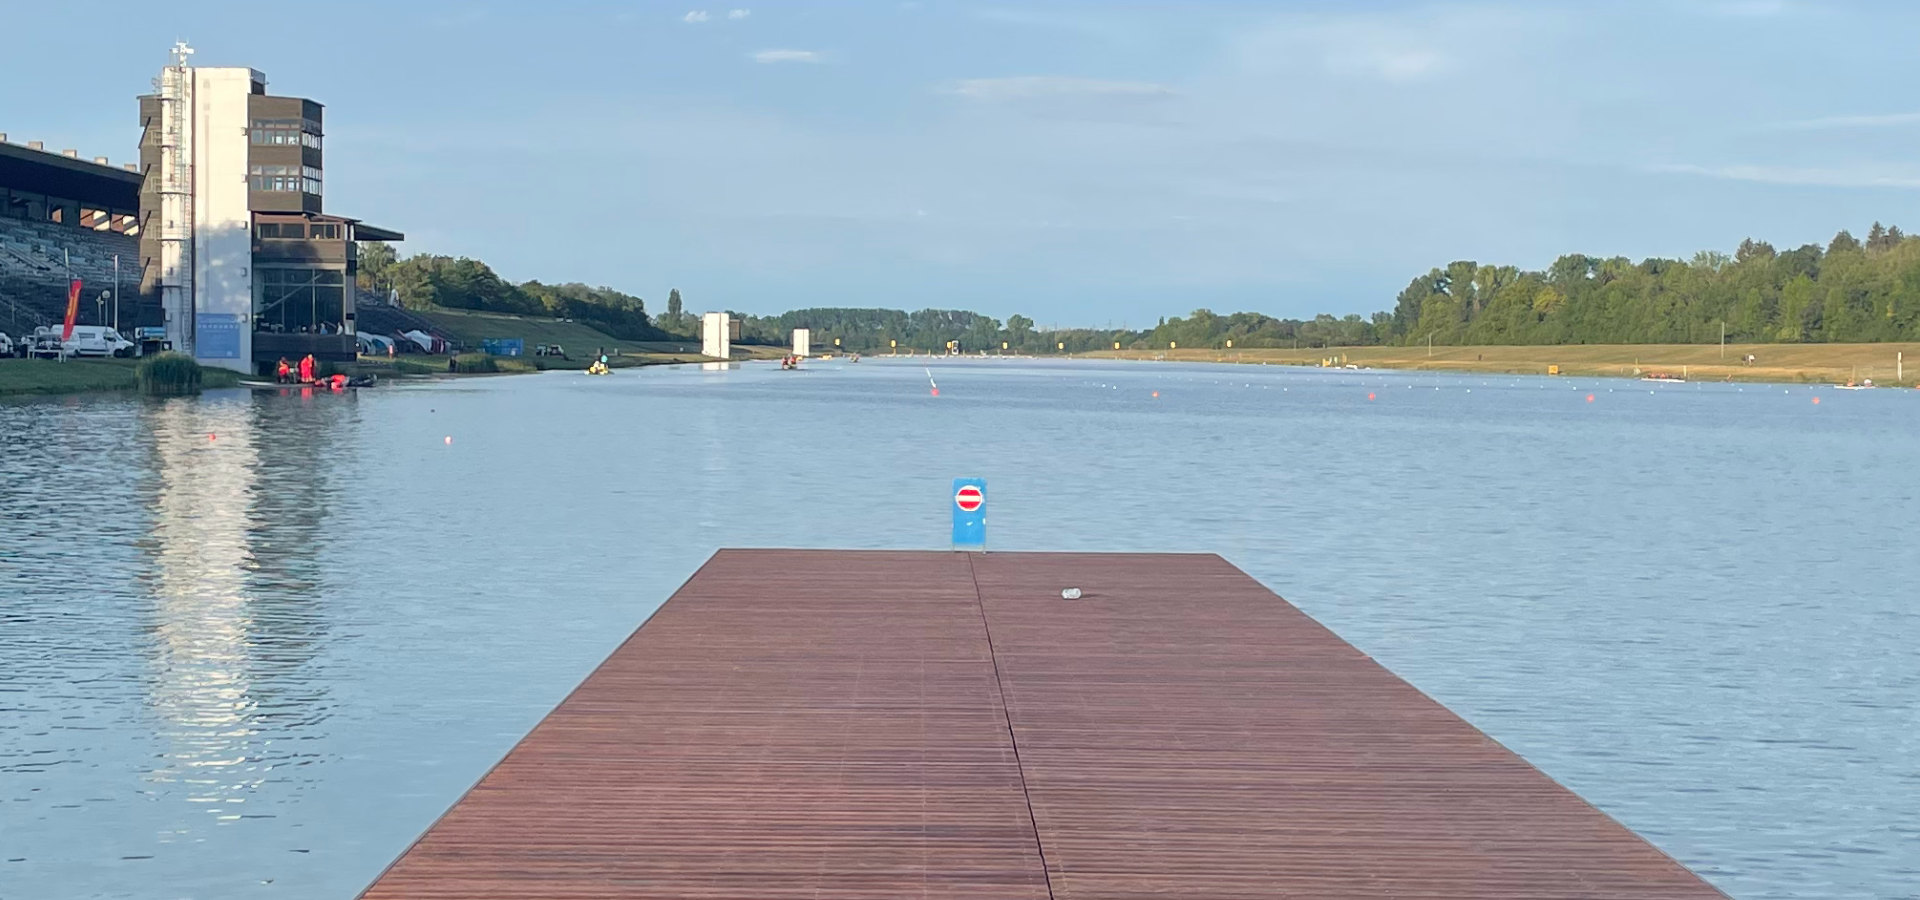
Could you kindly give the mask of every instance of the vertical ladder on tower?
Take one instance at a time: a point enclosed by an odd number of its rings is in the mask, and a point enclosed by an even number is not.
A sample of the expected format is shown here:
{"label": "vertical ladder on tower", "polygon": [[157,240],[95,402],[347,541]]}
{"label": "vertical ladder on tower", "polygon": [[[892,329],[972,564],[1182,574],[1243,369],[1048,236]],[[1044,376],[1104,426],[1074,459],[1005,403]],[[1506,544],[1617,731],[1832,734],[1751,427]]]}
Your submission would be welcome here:
{"label": "vertical ladder on tower", "polygon": [[185,42],[177,42],[171,51],[174,59],[155,82],[160,118],[159,155],[156,190],[162,205],[159,225],[160,265],[159,281],[162,306],[166,313],[166,329],[177,351],[193,355],[195,319],[193,248],[193,173],[191,139],[188,117],[192,115],[190,55],[194,52]]}

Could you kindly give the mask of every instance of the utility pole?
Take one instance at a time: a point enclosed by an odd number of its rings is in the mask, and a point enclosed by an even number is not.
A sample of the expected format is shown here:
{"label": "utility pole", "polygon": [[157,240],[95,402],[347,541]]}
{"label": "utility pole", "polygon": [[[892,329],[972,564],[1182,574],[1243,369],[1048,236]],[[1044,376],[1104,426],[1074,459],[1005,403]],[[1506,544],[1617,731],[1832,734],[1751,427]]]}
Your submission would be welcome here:
{"label": "utility pole", "polygon": [[1721,331],[1720,344],[1720,358],[1723,362],[1725,357],[1726,341],[1725,323],[1723,319],[1720,324]]}
{"label": "utility pole", "polygon": [[1427,347],[1428,351],[1427,355],[1430,359],[1432,356],[1432,334],[1430,331],[1427,341]]}
{"label": "utility pole", "polygon": [[113,255],[114,284],[113,297],[114,303],[113,326],[115,333],[119,333],[120,323],[120,305],[121,287],[120,258],[118,254]]}

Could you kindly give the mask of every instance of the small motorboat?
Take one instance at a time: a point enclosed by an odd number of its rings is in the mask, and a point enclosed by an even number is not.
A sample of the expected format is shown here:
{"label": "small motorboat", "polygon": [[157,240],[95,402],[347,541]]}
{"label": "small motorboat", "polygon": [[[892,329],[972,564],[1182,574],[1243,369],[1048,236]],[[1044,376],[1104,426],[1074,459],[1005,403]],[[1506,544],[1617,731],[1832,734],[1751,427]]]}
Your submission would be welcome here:
{"label": "small motorboat", "polygon": [[1833,386],[1837,389],[1846,390],[1859,390],[1872,389],[1876,387],[1870,378],[1858,382],[1850,381],[1845,384]]}
{"label": "small motorboat", "polygon": [[586,369],[586,374],[598,376],[610,375],[611,371],[609,367],[605,362],[600,361],[596,361]]}

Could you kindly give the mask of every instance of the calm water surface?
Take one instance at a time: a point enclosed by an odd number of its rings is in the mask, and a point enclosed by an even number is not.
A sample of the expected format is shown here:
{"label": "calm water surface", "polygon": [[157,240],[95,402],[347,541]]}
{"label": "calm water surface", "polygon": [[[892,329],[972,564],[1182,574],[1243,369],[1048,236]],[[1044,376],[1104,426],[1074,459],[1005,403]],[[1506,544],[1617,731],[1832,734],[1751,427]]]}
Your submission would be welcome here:
{"label": "calm water surface", "polygon": [[1738,898],[1920,897],[1920,391],[1874,391],[1117,363],[966,362],[935,365],[936,399],[918,363],[814,363],[806,371],[654,369],[598,379],[562,374],[385,387],[346,396],[227,392],[162,403],[110,396],[0,404],[0,898],[351,898],[719,546],[943,547],[949,478],[974,473],[991,480],[995,548],[1217,551]]}

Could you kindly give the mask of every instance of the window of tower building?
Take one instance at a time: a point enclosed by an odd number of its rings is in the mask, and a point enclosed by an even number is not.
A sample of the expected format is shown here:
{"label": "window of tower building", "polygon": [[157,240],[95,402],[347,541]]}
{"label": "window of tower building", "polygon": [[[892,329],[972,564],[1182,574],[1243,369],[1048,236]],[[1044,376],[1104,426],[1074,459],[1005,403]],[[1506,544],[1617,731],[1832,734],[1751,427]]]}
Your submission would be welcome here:
{"label": "window of tower building", "polygon": [[323,190],[323,175],[321,169],[308,166],[274,165],[254,165],[249,167],[251,185],[254,190],[267,191],[302,192],[319,196]]}
{"label": "window of tower building", "polygon": [[263,191],[281,191],[296,192],[302,189],[301,166],[273,165],[252,165],[249,170],[252,189]]}
{"label": "window of tower building", "polygon": [[308,119],[253,119],[251,130],[251,141],[254,145],[271,146],[303,146],[318,149],[322,148],[322,134],[319,122]]}
{"label": "window of tower building", "polygon": [[341,334],[346,326],[344,317],[345,273],[334,269],[268,269],[256,269],[254,281],[255,331],[297,334]]}

